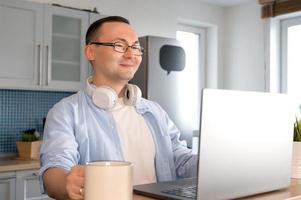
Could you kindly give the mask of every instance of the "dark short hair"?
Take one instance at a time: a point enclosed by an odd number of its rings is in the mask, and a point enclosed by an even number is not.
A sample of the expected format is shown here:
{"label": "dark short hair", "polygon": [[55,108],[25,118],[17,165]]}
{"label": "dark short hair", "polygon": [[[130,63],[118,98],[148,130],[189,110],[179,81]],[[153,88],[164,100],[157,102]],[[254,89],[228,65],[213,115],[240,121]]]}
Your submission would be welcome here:
{"label": "dark short hair", "polygon": [[107,22],[120,22],[128,24],[130,24],[129,20],[126,19],[126,18],[119,16],[107,16],[109,17],[102,18],[92,23],[89,27],[86,33],[86,45],[90,43],[91,41],[95,40],[96,35],[98,31],[103,24]]}

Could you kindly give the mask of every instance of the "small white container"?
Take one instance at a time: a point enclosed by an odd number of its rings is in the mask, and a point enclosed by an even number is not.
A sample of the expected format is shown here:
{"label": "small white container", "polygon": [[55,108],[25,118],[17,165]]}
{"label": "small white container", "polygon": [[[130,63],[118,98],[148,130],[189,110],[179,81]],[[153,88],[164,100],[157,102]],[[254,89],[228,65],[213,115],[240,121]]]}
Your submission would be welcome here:
{"label": "small white container", "polygon": [[294,178],[301,179],[301,142],[294,142],[293,145],[293,149],[292,166],[292,176],[290,177]]}

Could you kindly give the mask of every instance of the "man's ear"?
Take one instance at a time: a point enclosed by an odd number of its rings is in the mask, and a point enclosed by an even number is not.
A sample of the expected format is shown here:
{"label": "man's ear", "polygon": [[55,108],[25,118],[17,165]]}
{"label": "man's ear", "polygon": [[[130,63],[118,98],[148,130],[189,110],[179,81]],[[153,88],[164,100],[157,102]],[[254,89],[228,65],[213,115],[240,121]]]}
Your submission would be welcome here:
{"label": "man's ear", "polygon": [[85,48],[85,54],[86,58],[90,61],[94,61],[95,59],[94,49],[92,45],[86,45]]}

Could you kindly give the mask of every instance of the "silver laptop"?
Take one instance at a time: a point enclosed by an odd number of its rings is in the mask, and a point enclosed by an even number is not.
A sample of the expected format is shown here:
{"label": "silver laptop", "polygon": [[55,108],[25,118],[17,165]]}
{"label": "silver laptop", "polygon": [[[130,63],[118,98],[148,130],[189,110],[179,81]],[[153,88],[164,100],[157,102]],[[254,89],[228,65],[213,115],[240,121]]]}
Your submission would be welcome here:
{"label": "silver laptop", "polygon": [[232,199],[256,194],[281,189],[289,186],[293,137],[294,107],[288,96],[284,94],[238,91],[211,89],[204,89],[202,93],[202,97],[199,150],[198,178],[186,179],[177,181],[156,183],[134,186],[134,192],[140,194],[161,199],[177,199],[182,200],[201,199],[207,200]]}

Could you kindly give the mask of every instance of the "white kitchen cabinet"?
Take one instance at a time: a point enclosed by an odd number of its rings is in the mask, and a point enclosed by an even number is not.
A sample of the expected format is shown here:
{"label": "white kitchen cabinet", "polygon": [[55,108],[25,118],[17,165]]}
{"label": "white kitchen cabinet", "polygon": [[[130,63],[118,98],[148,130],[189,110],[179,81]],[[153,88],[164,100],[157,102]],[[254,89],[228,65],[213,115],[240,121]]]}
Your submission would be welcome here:
{"label": "white kitchen cabinet", "polygon": [[88,13],[81,11],[46,5],[45,8],[45,16],[44,31],[45,63],[44,72],[45,78],[43,78],[42,84],[49,88],[55,89],[60,88],[67,90],[70,89],[76,90],[80,88],[82,83],[84,83],[87,76],[87,61],[84,56],[84,49],[85,35],[88,24]]}
{"label": "white kitchen cabinet", "polygon": [[47,90],[64,91],[75,91],[79,90],[85,81],[87,74],[87,61],[84,57],[83,52],[86,30],[88,26],[89,17],[89,13],[82,11],[42,4],[25,1],[5,0],[0,0],[0,88],[19,89]]}
{"label": "white kitchen cabinet", "polygon": [[0,88],[7,88],[30,87],[38,85],[38,66],[41,55],[43,31],[42,25],[43,21],[43,5],[29,2],[6,0],[0,0]]}
{"label": "white kitchen cabinet", "polygon": [[47,196],[48,195],[42,193],[40,186],[39,178],[37,170],[25,170],[23,171],[17,171],[16,174],[16,181],[17,179],[16,186],[16,200],[51,200],[51,198]]}
{"label": "white kitchen cabinet", "polygon": [[0,173],[0,200],[53,200],[47,195],[42,193],[38,174],[38,170],[37,169],[35,170],[24,170]]}
{"label": "white kitchen cabinet", "polygon": [[0,199],[3,200],[15,200],[15,192],[16,184],[15,173],[13,172],[8,172],[6,173],[0,173]]}

